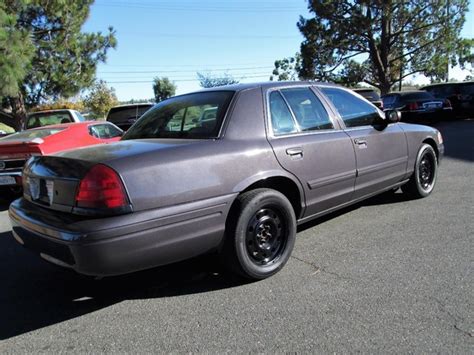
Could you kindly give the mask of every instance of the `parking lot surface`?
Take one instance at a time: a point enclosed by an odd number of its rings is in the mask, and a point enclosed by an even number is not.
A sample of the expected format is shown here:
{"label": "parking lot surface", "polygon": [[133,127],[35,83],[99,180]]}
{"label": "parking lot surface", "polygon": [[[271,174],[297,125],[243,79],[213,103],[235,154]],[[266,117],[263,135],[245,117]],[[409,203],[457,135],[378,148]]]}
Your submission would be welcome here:
{"label": "parking lot surface", "polygon": [[48,264],[16,243],[11,236],[6,201],[0,204],[0,353],[25,352],[274,352],[292,351],[330,353],[376,352],[447,353],[472,353],[474,349],[473,265],[474,253],[474,187],[474,119],[437,124],[445,139],[446,155],[441,164],[435,192],[426,199],[408,200],[399,192],[392,196],[385,194],[300,227],[292,258],[280,273],[264,281],[245,283],[222,271],[213,257],[206,257],[130,275],[99,280],[83,277]]}

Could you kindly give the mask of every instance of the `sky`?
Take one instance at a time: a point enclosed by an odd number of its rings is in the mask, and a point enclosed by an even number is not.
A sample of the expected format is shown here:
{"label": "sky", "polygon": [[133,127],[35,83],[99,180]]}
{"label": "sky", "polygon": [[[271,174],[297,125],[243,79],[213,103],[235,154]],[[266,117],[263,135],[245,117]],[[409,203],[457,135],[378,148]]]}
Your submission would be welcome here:
{"label": "sky", "polygon": [[[194,91],[200,88],[195,72],[211,73],[219,77],[226,72],[242,82],[267,81],[273,69],[274,60],[292,56],[297,52],[303,39],[296,25],[300,16],[310,17],[306,0],[140,0],[133,1],[118,0],[96,0],[91,9],[90,15],[82,30],[86,32],[106,31],[110,25],[115,29],[118,43],[116,49],[109,50],[106,63],[99,64],[97,77],[104,80],[115,89],[119,100],[124,101],[132,99],[148,99],[153,97],[152,81],[155,76],[167,77],[177,85],[177,94]],[[474,37],[474,1],[471,1],[469,12],[461,35],[465,37]],[[449,76],[462,80],[465,75],[459,68],[452,68]],[[412,79],[418,83],[429,83],[427,79],[420,76]]]}

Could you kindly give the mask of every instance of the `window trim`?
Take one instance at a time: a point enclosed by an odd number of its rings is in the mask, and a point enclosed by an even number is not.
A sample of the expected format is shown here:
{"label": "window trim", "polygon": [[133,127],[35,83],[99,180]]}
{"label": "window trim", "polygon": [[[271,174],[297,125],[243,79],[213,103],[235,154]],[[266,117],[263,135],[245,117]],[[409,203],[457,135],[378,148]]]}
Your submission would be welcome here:
{"label": "window trim", "polygon": [[[265,112],[267,117],[266,118],[267,138],[276,139],[298,136],[304,136],[317,134],[334,133],[341,132],[341,127],[338,121],[336,125],[334,114],[332,108],[327,106],[326,100],[323,99],[319,93],[315,91],[313,85],[289,85],[285,86],[280,86],[267,89],[265,96],[266,104]],[[320,102],[327,113],[329,119],[333,126],[333,128],[329,129],[306,131],[301,131],[293,111],[286,98],[281,92],[282,89],[291,89],[294,88],[307,88]],[[273,126],[271,121],[270,98],[270,93],[277,91],[283,99],[288,108],[297,129],[296,132],[279,135],[274,135]]]}

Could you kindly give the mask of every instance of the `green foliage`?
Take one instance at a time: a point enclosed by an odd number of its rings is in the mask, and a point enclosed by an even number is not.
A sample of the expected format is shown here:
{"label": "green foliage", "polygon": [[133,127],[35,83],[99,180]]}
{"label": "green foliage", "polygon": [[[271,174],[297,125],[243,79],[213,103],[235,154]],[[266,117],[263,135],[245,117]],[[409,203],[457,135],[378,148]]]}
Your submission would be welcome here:
{"label": "green foliage", "polygon": [[272,73],[272,75],[270,78],[271,81],[293,81],[298,79],[298,74],[301,69],[301,55],[297,52],[294,57],[290,57],[284,58],[280,60],[276,60],[274,64],[275,68]]}
{"label": "green foliage", "polygon": [[34,48],[27,31],[22,29],[17,30],[17,19],[15,15],[6,12],[7,3],[0,3],[0,76],[2,79],[0,82],[0,96],[13,96],[17,94],[20,88],[21,83],[23,79],[29,71]]}
{"label": "green foliage", "polygon": [[468,0],[391,0],[383,1],[349,0],[334,1],[330,0],[309,0],[308,10],[315,16],[309,19],[301,17],[297,25],[305,39],[301,45],[302,66],[298,76],[305,79],[331,80],[351,82],[359,78],[368,83],[379,88],[383,94],[388,92],[393,85],[404,78],[415,73],[423,73],[431,78],[446,79],[448,62],[453,65],[472,62],[473,54],[473,39],[462,39],[459,35],[465,20],[465,15],[468,10]]}
{"label": "green foliage", "polygon": [[209,73],[204,73],[198,72],[197,75],[201,87],[205,88],[209,88],[223,86],[227,85],[238,84],[239,80],[236,79],[229,74],[228,73],[224,73],[223,75],[218,76],[214,76]]}
{"label": "green foliage", "polygon": [[95,118],[103,119],[112,106],[116,106],[118,102],[114,89],[108,87],[106,81],[100,80],[95,83],[92,87],[88,95],[83,100],[85,108],[91,111],[91,112]]}
{"label": "green foliage", "polygon": [[0,54],[0,76],[2,80],[0,87],[0,97],[6,98],[13,113],[19,119],[25,118],[27,108],[62,97],[71,97],[94,82],[97,63],[105,61],[108,49],[115,47],[116,43],[112,27],[106,34],[99,33],[82,33],[81,28],[89,14],[89,8],[94,0],[3,0],[0,10],[0,48],[8,55]]}
{"label": "green foliage", "polygon": [[56,101],[49,103],[45,103],[37,106],[30,109],[31,112],[43,111],[45,110],[68,109],[80,111],[83,111],[85,107],[84,106],[84,102],[80,100],[78,101],[69,101],[63,98],[61,98]]}
{"label": "green foliage", "polygon": [[155,102],[159,102],[171,97],[175,95],[177,87],[177,86],[166,77],[161,78],[157,77],[155,77],[153,83],[153,89],[155,97]]}

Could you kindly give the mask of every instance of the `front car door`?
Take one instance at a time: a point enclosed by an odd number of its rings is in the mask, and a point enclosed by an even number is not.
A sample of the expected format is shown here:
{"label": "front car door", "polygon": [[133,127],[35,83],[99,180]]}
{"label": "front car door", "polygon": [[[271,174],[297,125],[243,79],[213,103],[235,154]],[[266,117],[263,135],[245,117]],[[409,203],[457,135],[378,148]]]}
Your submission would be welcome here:
{"label": "front car door", "polygon": [[344,130],[350,137],[356,153],[357,169],[357,176],[353,199],[359,199],[394,185],[402,180],[406,174],[408,161],[408,148],[405,134],[398,124],[390,124],[386,126],[374,125],[381,115],[377,108],[365,100],[359,97],[350,90],[338,87],[319,85],[318,87],[334,106],[345,126]]}
{"label": "front car door", "polygon": [[349,201],[352,195],[355,181],[356,170],[355,155],[351,140],[329,113],[328,109],[315,91],[307,87],[299,87],[279,88],[268,91],[266,96],[267,100],[268,113],[269,141],[281,166],[298,178],[304,188],[306,207],[303,218],[313,216],[345,203]]}

